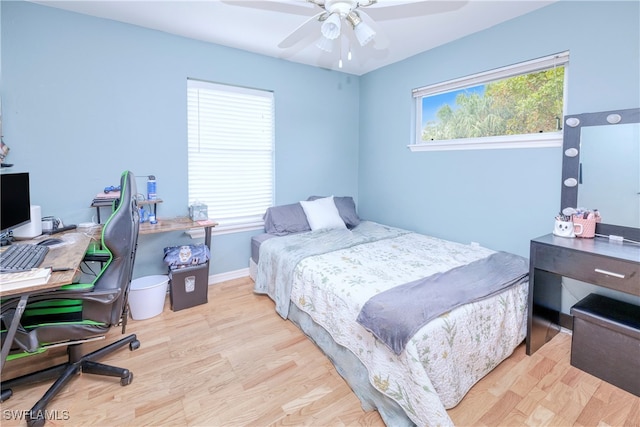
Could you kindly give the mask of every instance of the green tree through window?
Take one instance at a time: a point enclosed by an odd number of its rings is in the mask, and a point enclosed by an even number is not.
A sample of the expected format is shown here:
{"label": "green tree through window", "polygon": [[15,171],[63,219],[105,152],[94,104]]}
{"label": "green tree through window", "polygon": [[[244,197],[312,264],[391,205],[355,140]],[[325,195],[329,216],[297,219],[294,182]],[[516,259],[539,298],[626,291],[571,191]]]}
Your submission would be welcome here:
{"label": "green tree through window", "polygon": [[[429,108],[423,108],[423,116],[422,141],[443,140],[552,132],[559,130],[563,115],[564,65],[541,71],[516,76],[452,92],[430,96],[423,98],[423,105],[439,105],[434,117],[428,118]],[[455,102],[450,102],[453,94]]]}

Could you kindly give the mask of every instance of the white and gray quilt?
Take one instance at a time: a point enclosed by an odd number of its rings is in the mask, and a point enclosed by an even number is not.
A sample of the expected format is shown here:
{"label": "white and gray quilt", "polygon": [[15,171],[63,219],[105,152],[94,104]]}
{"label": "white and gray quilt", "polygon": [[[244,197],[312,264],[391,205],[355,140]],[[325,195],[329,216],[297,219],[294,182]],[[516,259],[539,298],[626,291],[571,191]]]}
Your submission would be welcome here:
{"label": "white and gray quilt", "polygon": [[268,240],[261,246],[255,292],[268,294],[276,303],[277,312],[286,319],[289,301],[308,314],[329,332],[335,341],[355,354],[368,370],[371,384],[378,390],[399,404],[414,423],[425,426],[453,425],[445,409],[455,406],[475,383],[508,357],[524,338],[526,331],[526,309],[528,286],[525,279],[494,295],[460,306],[432,320],[417,331],[398,355],[356,321],[363,306],[375,295],[401,285],[463,266],[488,257],[495,252],[485,248],[459,244],[366,221],[352,230],[320,230]]}

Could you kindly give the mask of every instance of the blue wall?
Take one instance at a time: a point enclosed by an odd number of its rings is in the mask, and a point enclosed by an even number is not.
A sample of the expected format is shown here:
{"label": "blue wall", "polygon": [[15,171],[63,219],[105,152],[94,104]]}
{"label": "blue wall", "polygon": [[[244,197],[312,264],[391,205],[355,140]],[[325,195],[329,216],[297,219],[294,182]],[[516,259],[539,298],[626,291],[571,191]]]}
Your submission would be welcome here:
{"label": "blue wall", "polygon": [[[94,195],[107,185],[117,185],[121,171],[128,168],[138,175],[155,174],[158,181],[158,195],[165,201],[158,208],[159,218],[187,214],[186,83],[187,77],[274,91],[276,106],[276,204],[305,200],[311,194],[357,194],[359,79],[347,74],[328,71],[102,19],[87,16],[25,2],[2,2],[2,97],[4,141],[12,149],[7,160],[16,165],[13,169],[30,171],[32,183],[32,203],[42,205],[42,214],[60,217],[68,223],[88,222],[95,213],[89,206]],[[249,239],[253,232],[214,236],[212,274],[247,268],[250,254]],[[177,232],[141,237],[134,276],[164,272],[162,247],[194,242]],[[137,185],[143,189],[147,178],[140,177]]]}
{"label": "blue wall", "polygon": [[[71,223],[91,220],[90,200],[103,186],[114,184],[123,169],[130,169],[139,175],[156,174],[159,194],[165,201],[159,208],[159,216],[185,215],[187,208],[186,81],[188,77],[275,91],[276,106],[276,204],[301,200],[312,194],[355,195],[361,217],[463,242],[476,241],[488,247],[528,255],[529,239],[550,232],[560,201],[561,155],[560,148],[410,153],[406,146],[411,143],[412,98],[411,89],[566,50],[570,51],[568,114],[640,106],[639,2],[563,1],[513,20],[359,77],[306,66],[132,26],[23,2],[1,2],[1,81],[4,140],[11,147],[10,162],[32,174],[32,201],[42,206],[43,214],[61,217]],[[213,274],[247,268],[250,232],[213,237]],[[163,272],[162,247],[193,242],[179,233],[141,237],[135,276]]]}
{"label": "blue wall", "polygon": [[361,78],[359,181],[359,211],[362,216],[381,222],[399,226],[466,243],[476,241],[490,248],[509,251],[528,256],[530,239],[551,232],[554,219],[560,208],[562,150],[557,148],[486,150],[412,153],[405,147],[412,142],[411,118],[413,113],[412,89],[564,51],[570,51],[567,114],[639,107],[640,103],[640,15],[638,2],[564,1],[370,73]]}

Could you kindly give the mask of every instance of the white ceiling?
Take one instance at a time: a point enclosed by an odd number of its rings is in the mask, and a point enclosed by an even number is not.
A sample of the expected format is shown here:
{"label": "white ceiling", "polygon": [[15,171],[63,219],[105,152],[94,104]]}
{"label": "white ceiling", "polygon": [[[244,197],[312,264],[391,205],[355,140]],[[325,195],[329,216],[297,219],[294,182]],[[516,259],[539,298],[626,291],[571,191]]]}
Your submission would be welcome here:
{"label": "white ceiling", "polygon": [[[320,34],[320,22],[314,22],[318,30],[288,49],[279,48],[278,44],[312,16],[322,11],[319,7],[302,0],[263,0],[259,1],[235,0],[135,0],[124,1],[104,0],[32,0],[35,3],[136,25],[190,38],[214,43],[291,61],[329,69],[338,69],[338,48],[332,53],[324,52],[314,45]],[[378,0],[378,3],[363,9],[374,19],[390,43],[386,49],[376,49],[373,42],[361,48],[356,42],[351,44],[353,59],[347,62],[345,51],[342,72],[360,75],[471,34],[553,3],[558,0],[484,0],[452,1],[430,0],[424,1]]]}

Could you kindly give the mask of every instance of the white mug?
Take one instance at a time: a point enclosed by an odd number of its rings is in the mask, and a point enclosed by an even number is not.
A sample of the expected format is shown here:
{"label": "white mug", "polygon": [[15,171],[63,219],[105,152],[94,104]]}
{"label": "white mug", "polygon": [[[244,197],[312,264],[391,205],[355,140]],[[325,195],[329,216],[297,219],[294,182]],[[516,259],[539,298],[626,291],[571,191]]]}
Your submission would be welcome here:
{"label": "white mug", "polygon": [[555,220],[555,224],[553,234],[557,236],[574,238],[572,237],[576,237],[574,228],[579,226],[578,234],[581,234],[583,229],[582,224],[575,224],[571,221],[565,221]]}

